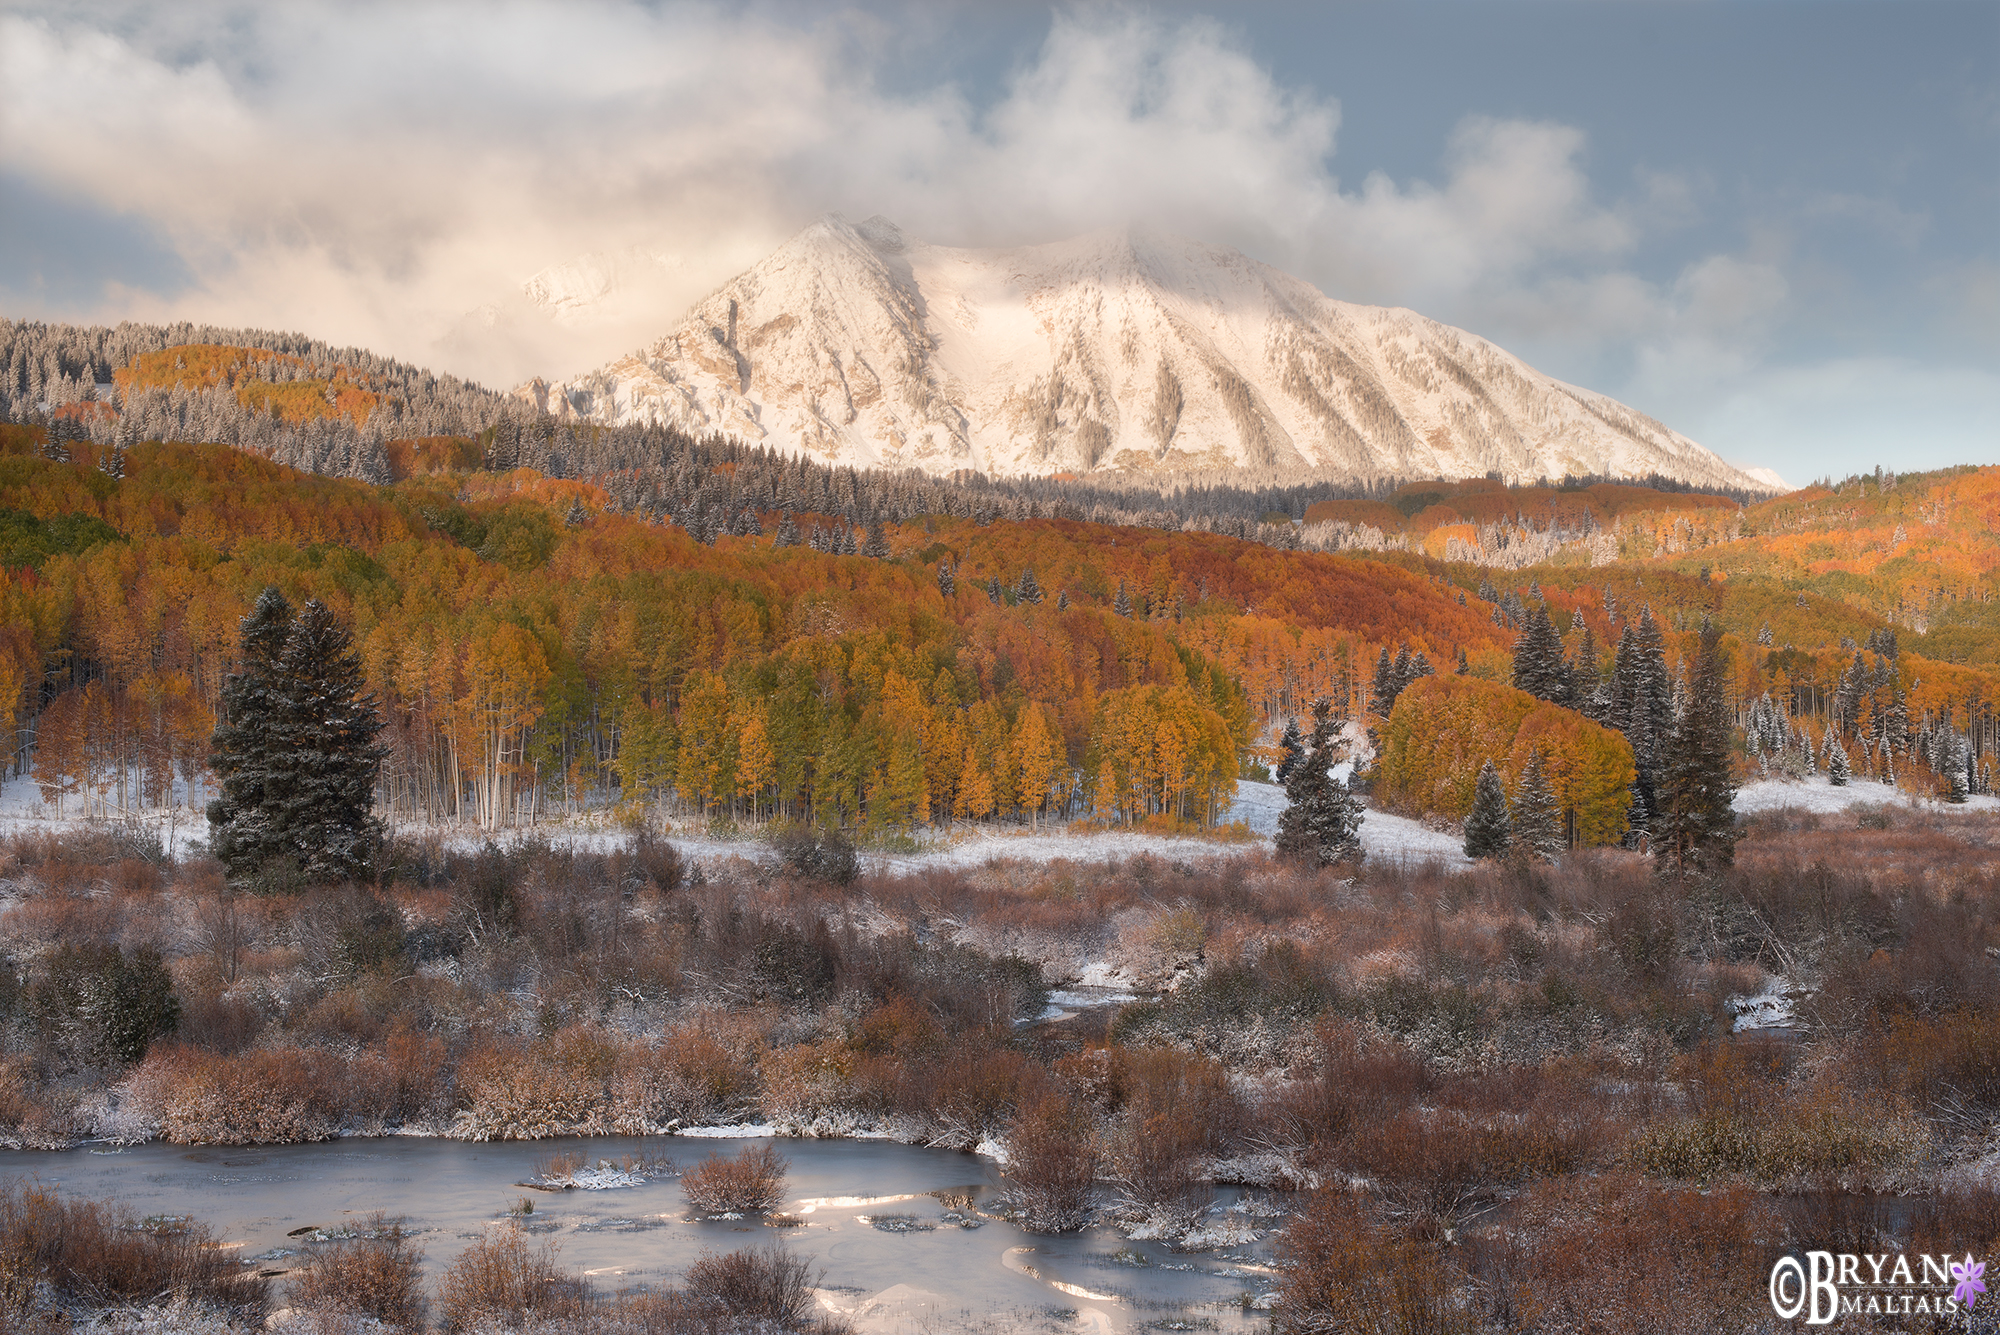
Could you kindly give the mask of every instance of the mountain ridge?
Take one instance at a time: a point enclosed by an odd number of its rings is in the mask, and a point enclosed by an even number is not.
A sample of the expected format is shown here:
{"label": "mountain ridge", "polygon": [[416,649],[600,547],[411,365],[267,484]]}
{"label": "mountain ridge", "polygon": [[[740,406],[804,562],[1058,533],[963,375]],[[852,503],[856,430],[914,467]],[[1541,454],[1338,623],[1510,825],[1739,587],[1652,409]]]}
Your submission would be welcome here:
{"label": "mountain ridge", "polygon": [[1739,469],[1627,405],[1544,375],[1487,340],[1404,309],[1351,305],[1239,252],[1137,227],[1005,250],[956,249],[913,241],[880,216],[855,224],[830,214],[700,301],[672,330],[634,353],[566,381],[529,381],[513,394],[556,418],[616,424],[654,422],[804,453],[829,463],[1011,476],[1110,472],[1169,475],[1239,468],[1341,472],[1356,479],[1497,474],[1510,482],[1568,475],[1670,477],[1691,483],[1767,492],[1771,480]]}

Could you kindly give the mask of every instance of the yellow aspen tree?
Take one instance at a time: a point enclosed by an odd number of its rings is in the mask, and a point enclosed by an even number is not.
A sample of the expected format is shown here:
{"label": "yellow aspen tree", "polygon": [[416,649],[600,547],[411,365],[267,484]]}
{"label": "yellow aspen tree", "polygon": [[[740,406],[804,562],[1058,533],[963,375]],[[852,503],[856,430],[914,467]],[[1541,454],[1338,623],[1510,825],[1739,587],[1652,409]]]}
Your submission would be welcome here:
{"label": "yellow aspen tree", "polygon": [[504,622],[473,641],[466,649],[463,695],[453,709],[460,758],[475,762],[474,789],[476,816],[482,828],[493,829],[511,822],[516,782],[525,769],[527,736],[541,717],[544,707],[542,694],[552,675],[540,642],[524,628]]}
{"label": "yellow aspen tree", "polygon": [[1052,785],[1061,761],[1060,738],[1052,730],[1040,704],[1031,702],[1023,707],[1014,740],[1013,753],[1018,774],[1021,805],[1028,810],[1032,825],[1037,823],[1039,814],[1048,802]]}
{"label": "yellow aspen tree", "polygon": [[738,793],[749,798],[751,821],[757,821],[760,816],[759,798],[765,787],[771,783],[775,772],[775,759],[770,743],[763,710],[759,708],[748,712],[742,721],[738,735],[736,784]]}
{"label": "yellow aspen tree", "polygon": [[81,692],[73,689],[57,695],[42,712],[38,723],[35,762],[35,775],[45,802],[54,802],[59,817],[63,812],[65,799],[81,791],[86,780],[87,729]]}
{"label": "yellow aspen tree", "polygon": [[713,672],[690,673],[683,686],[680,711],[680,745],[676,771],[677,786],[683,800],[694,804],[701,815],[706,816],[714,803],[728,800],[734,793],[735,736],[730,727],[730,694],[727,684]]}
{"label": "yellow aspen tree", "polygon": [[924,778],[924,766],[920,742],[913,728],[898,729],[892,739],[886,761],[871,797],[871,812],[883,823],[900,826],[927,823],[929,816],[929,800]]}
{"label": "yellow aspen tree", "polygon": [[996,797],[991,767],[982,763],[976,745],[968,743],[964,750],[964,758],[958,787],[957,812],[960,819],[980,820],[991,816],[996,808]]}

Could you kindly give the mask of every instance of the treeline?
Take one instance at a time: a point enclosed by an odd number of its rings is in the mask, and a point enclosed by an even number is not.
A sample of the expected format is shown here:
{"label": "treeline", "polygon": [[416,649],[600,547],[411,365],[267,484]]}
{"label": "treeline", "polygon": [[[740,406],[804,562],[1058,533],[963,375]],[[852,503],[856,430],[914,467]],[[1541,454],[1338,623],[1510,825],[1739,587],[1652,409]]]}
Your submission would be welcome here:
{"label": "treeline", "polygon": [[1218,537],[1041,521],[987,524],[940,515],[878,528],[884,556],[869,558],[731,533],[704,545],[683,531],[612,513],[602,489],[521,472],[470,479],[418,477],[392,489],[298,475],[241,452],[206,446],[135,445],[115,478],[82,453],[66,464],[42,456],[35,434],[15,428],[0,462],[0,505],[30,516],[39,533],[68,515],[103,525],[81,550],[47,550],[0,589],[18,769],[33,768],[51,806],[104,813],[208,794],[202,766],[243,616],[266,586],[325,603],[352,629],[387,722],[384,801],[394,813],[499,825],[617,794],[703,819],[801,820],[875,828],[982,819],[1208,822],[1221,809],[1258,729],[1353,680],[1369,645],[1414,631],[1436,646],[1497,648],[1491,625],[1425,578],[1381,565],[1249,546]]}

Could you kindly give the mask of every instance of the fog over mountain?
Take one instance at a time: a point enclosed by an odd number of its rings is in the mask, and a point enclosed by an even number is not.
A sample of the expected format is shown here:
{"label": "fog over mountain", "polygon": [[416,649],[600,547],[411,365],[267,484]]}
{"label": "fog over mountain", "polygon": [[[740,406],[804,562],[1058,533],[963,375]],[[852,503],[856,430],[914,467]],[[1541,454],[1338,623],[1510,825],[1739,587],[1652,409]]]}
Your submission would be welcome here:
{"label": "fog over mountain", "polygon": [[[1407,310],[1345,303],[1240,252],[1142,228],[1099,231],[1052,244],[1003,249],[962,249],[925,244],[879,216],[857,224],[831,214],[701,301],[674,327],[635,353],[563,382],[532,381],[515,394],[560,418],[618,424],[654,422],[802,452],[830,463],[1014,476],[1112,471],[1166,474],[1227,468],[1327,470],[1357,478],[1502,475],[1511,481],[1575,474],[1670,477],[1702,485],[1768,490],[1776,477],[1744,472],[1654,420],[1607,397],[1551,379],[1490,342]],[[556,321],[587,320],[592,304],[627,305],[615,263],[600,262],[553,269],[526,299]]]}

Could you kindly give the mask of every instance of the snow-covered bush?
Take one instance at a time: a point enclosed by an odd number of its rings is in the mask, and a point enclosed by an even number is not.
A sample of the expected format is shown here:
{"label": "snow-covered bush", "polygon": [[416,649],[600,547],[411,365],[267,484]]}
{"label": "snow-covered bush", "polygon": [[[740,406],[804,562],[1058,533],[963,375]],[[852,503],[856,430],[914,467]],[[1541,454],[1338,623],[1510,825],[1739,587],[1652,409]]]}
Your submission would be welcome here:
{"label": "snow-covered bush", "polygon": [[229,1055],[176,1046],[154,1050],[126,1086],[135,1111],[155,1124],[164,1138],[181,1143],[244,1144],[294,1143],[329,1139],[340,1133],[348,1090],[346,1063],[336,1056],[289,1047],[273,1047]]}
{"label": "snow-covered bush", "polygon": [[539,1139],[547,1137],[602,1133],[611,1130],[604,1076],[583,1063],[563,1060],[557,1055],[521,1044],[497,1044],[472,1050],[461,1060],[458,1071],[459,1100],[463,1106],[451,1126],[454,1135],[473,1140]]}
{"label": "snow-covered bush", "polygon": [[490,1230],[461,1254],[440,1278],[438,1300],[446,1335],[460,1335],[490,1320],[517,1326],[527,1319],[581,1315],[590,1300],[587,1282],[557,1265],[554,1243],[531,1249],[519,1228],[509,1224]]}
{"label": "snow-covered bush", "polygon": [[1008,1130],[1006,1140],[1010,1183],[1004,1199],[1017,1222],[1031,1232],[1061,1233],[1085,1228],[1096,1218],[1095,1184],[1100,1158],[1092,1119],[1086,1104],[1063,1093],[1048,1092],[1035,1097],[1017,1115]]}
{"label": "snow-covered bush", "polygon": [[740,1213],[767,1213],[776,1209],[784,1198],[788,1162],[769,1144],[757,1147],[745,1146],[734,1156],[712,1154],[682,1177],[682,1188],[693,1207],[707,1214]]}

